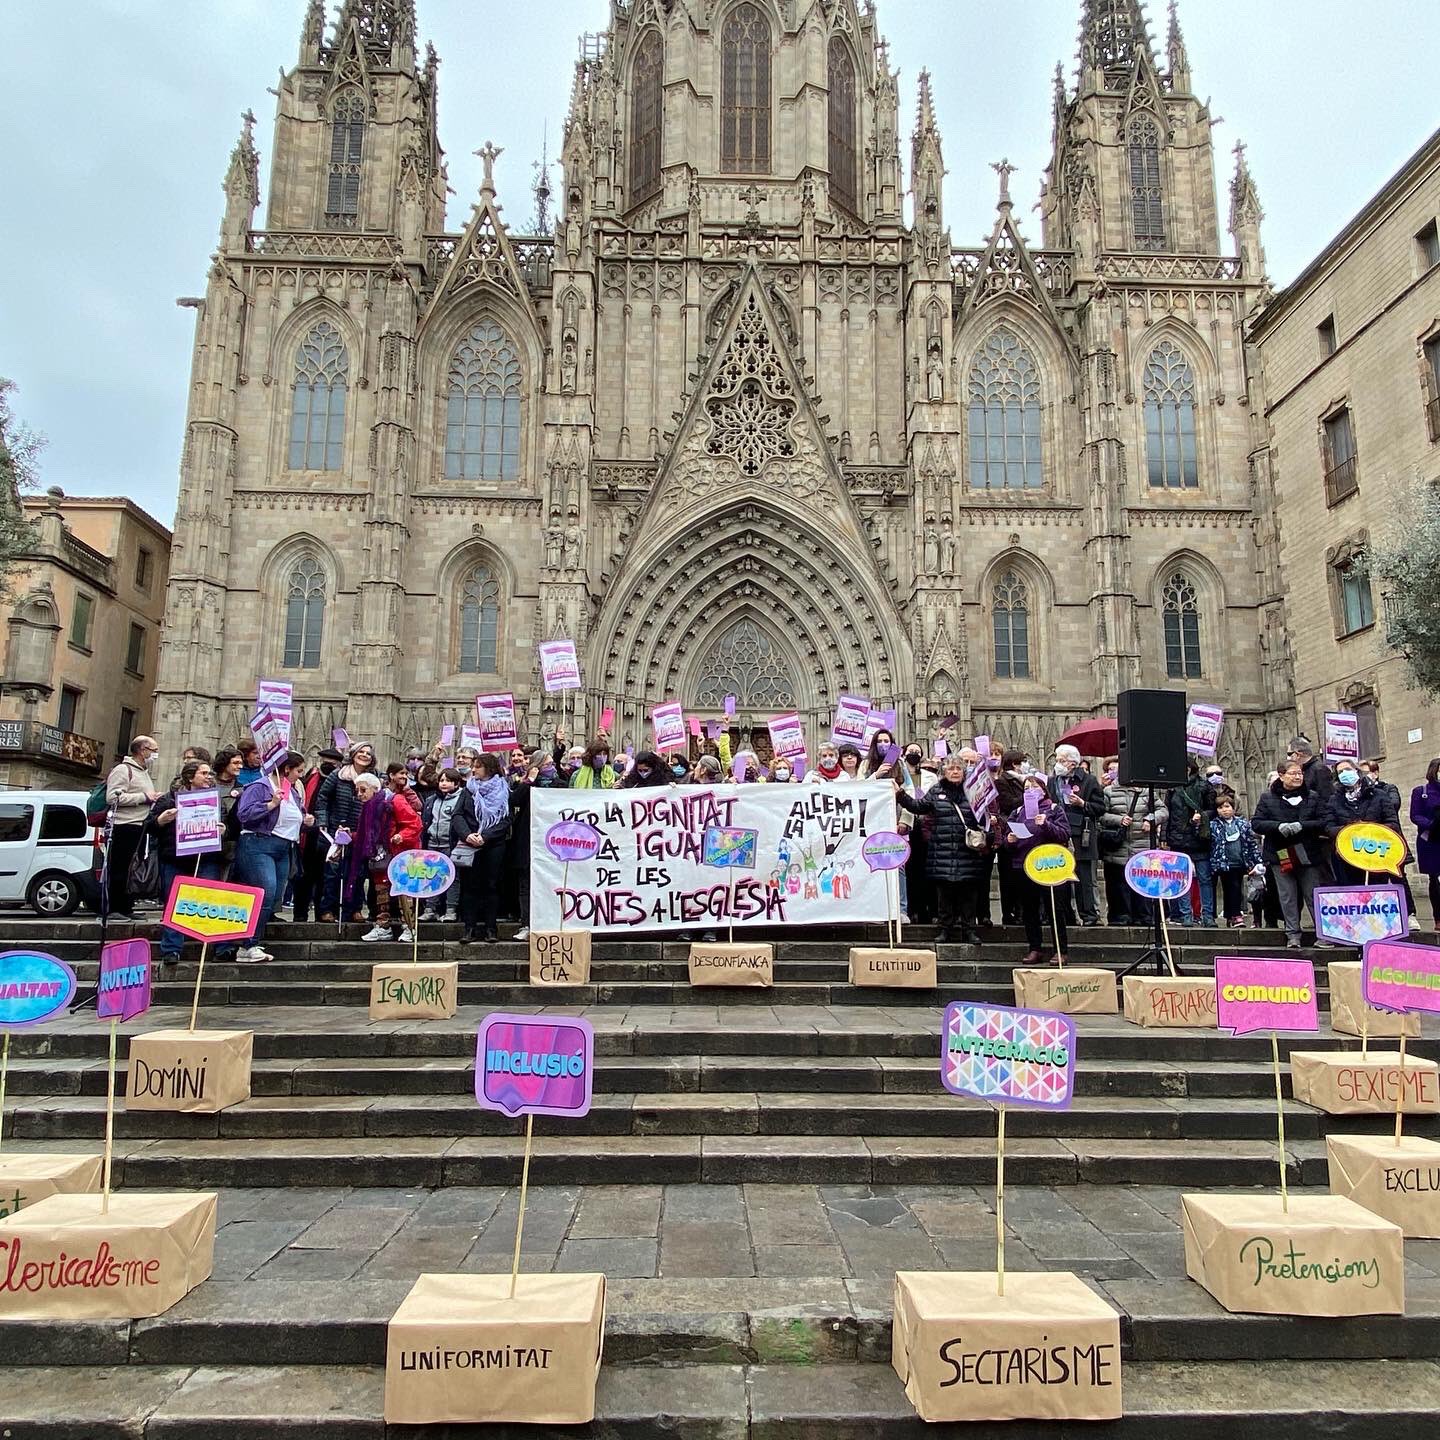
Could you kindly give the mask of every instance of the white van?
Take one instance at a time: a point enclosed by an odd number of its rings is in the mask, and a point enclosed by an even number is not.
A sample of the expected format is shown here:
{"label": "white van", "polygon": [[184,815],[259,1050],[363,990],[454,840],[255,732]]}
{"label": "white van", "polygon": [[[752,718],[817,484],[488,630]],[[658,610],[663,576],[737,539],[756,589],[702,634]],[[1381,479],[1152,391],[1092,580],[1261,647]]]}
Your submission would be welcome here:
{"label": "white van", "polygon": [[96,866],[95,829],[86,822],[87,792],[36,790],[0,791],[0,905],[27,904],[43,918],[70,915],[83,900],[91,909],[98,908],[99,894]]}

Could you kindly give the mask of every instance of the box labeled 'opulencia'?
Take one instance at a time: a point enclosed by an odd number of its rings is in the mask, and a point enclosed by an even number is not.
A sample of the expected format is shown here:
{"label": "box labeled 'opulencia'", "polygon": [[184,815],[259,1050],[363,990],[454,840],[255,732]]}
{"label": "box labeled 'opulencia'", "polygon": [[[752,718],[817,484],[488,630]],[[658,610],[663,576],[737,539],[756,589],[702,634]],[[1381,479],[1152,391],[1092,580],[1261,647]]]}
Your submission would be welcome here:
{"label": "box labeled 'opulencia'", "polygon": [[532,931],[529,935],[529,976],[531,985],[583,985],[589,983],[592,951],[592,932],[585,930]]}
{"label": "box labeled 'opulencia'", "polygon": [[934,950],[915,948],[907,949],[852,947],[849,952],[849,981],[852,986],[887,988],[934,988],[937,983],[937,958]]}
{"label": "box labeled 'opulencia'", "polygon": [[1326,1139],[1330,1189],[1400,1227],[1407,1238],[1440,1238],[1440,1142],[1404,1135],[1398,1145],[1393,1136],[1331,1135]]}
{"label": "box labeled 'opulencia'", "polygon": [[471,1423],[587,1424],[593,1419],[605,1315],[605,1277],[600,1274],[519,1275],[512,1299],[510,1275],[421,1274],[388,1326],[384,1418],[388,1424]]}
{"label": "box labeled 'opulencia'", "polygon": [[415,963],[400,961],[376,964],[372,969],[369,1018],[373,1020],[448,1019],[455,1015],[458,1005],[458,963]]}
{"label": "box labeled 'opulencia'", "polygon": [[1152,976],[1128,976],[1123,979],[1124,1016],[1127,1021],[1146,1028],[1195,1027],[1214,1028],[1217,1015],[1216,990],[1214,977]]}
{"label": "box labeled 'opulencia'", "polygon": [[1016,1005],[1023,1008],[1054,1010],[1070,1014],[1086,1013],[1115,1014],[1120,1010],[1115,973],[1107,968],[1068,966],[1045,968],[1018,967],[1012,972]]}
{"label": "box labeled 'opulencia'", "polygon": [[252,1031],[172,1030],[135,1035],[130,1042],[125,1101],[126,1110],[160,1110],[193,1113],[214,1113],[250,1098],[253,1039]]}
{"label": "box labeled 'opulencia'", "polygon": [[101,1182],[102,1155],[11,1153],[0,1156],[0,1218],[5,1218],[56,1193],[89,1193],[99,1191]]}
{"label": "box labeled 'opulencia'", "polygon": [[1433,1061],[1406,1056],[1402,1067],[1399,1052],[1370,1050],[1368,1055],[1353,1051],[1292,1051],[1290,1058],[1293,1098],[1331,1114],[1394,1113],[1397,1106],[1406,1114],[1430,1114],[1440,1111],[1440,1067]]}
{"label": "box labeled 'opulencia'", "polygon": [[1032,1419],[1116,1420],[1122,1415],[1120,1321],[1118,1313],[1075,1275],[1067,1272],[1018,1272],[1005,1275],[1005,1296],[999,1296],[994,1272],[959,1273],[898,1272],[895,1285],[892,1364],[921,1420],[932,1422]]}
{"label": "box labeled 'opulencia'", "polygon": [[690,985],[698,987],[768,987],[773,985],[774,950],[772,944],[748,942],[725,944],[694,943],[690,945],[688,967]]}

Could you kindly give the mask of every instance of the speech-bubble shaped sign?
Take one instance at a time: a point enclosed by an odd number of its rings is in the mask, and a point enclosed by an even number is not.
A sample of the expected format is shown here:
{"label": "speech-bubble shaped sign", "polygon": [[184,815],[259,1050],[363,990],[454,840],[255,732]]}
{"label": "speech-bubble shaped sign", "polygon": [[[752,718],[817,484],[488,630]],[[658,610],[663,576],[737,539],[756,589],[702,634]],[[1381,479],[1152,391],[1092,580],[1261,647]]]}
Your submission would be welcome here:
{"label": "speech-bubble shaped sign", "polygon": [[1218,1029],[1238,1036],[1259,1030],[1289,1031],[1311,1033],[1318,1031],[1318,1012],[1313,962],[1306,960],[1287,960],[1229,956],[1215,956]]}
{"label": "speech-bubble shaped sign", "polygon": [[1066,1014],[973,1002],[953,1002],[946,1007],[942,1037],[942,1084],[952,1093],[993,1103],[1043,1109],[1068,1109],[1073,1095],[1075,1060],[1075,1024]]}
{"label": "speech-bubble shaped sign", "polygon": [[1315,888],[1312,902],[1317,938],[1347,945],[1362,946],[1373,941],[1406,937],[1409,932],[1409,921],[1404,890],[1398,886],[1328,886]]}
{"label": "speech-bubble shaped sign", "polygon": [[77,982],[73,969],[66,963],[44,952],[22,949],[0,953],[0,1030],[17,1029],[40,1023],[60,1015],[74,998]]}
{"label": "speech-bubble shaped sign", "polygon": [[880,831],[867,836],[862,843],[861,853],[870,871],[898,870],[904,866],[910,854],[910,842],[906,835],[893,831]]}
{"label": "speech-bubble shaped sign", "polygon": [[1194,865],[1190,856],[1181,852],[1154,849],[1138,852],[1127,861],[1124,868],[1125,879],[1130,888],[1142,896],[1157,900],[1180,899],[1190,894],[1194,877]]}
{"label": "speech-bubble shaped sign", "polygon": [[205,942],[249,939],[253,935],[258,924],[265,893],[259,888],[215,880],[198,880],[181,875],[174,880],[166,905],[162,924],[187,936]]}
{"label": "speech-bubble shaped sign", "polygon": [[702,864],[719,868],[755,869],[759,834],[758,830],[734,827],[711,826],[704,830],[702,838]]}
{"label": "speech-bubble shaped sign", "polygon": [[562,820],[551,826],[546,832],[544,843],[550,854],[563,863],[571,863],[592,859],[599,851],[602,841],[602,835],[598,829],[587,822],[576,820]]}
{"label": "speech-bubble shaped sign", "polygon": [[1385,940],[1366,943],[1362,957],[1362,990],[1367,1004],[1393,1011],[1406,1012],[1417,1011],[1440,1012],[1440,948],[1400,941]]}
{"label": "speech-bubble shaped sign", "polygon": [[456,881],[456,870],[452,859],[444,853],[430,850],[412,850],[402,852],[392,857],[387,869],[392,894],[419,899],[432,898],[446,892]]}
{"label": "speech-bubble shaped sign", "polygon": [[128,1021],[145,1012],[151,1006],[151,946],[147,938],[107,942],[101,952],[97,997],[97,1017]]}
{"label": "speech-bubble shaped sign", "polygon": [[594,1032],[590,1023],[577,1017],[556,1018],[495,1012],[484,1019],[477,1035],[475,1097],[479,1106],[509,1115],[536,1114],[581,1117],[590,1109],[593,1083]]}
{"label": "speech-bubble shaped sign", "polygon": [[1047,843],[1034,847],[1024,858],[1024,871],[1031,880],[1038,884],[1046,886],[1056,886],[1073,880],[1077,874],[1074,857],[1067,847],[1056,843]]}
{"label": "speech-bubble shaped sign", "polygon": [[1407,857],[1406,845],[1402,835],[1389,827],[1371,822],[1361,822],[1343,826],[1336,838],[1336,854],[1361,872],[1378,872],[1399,875],[1402,864]]}

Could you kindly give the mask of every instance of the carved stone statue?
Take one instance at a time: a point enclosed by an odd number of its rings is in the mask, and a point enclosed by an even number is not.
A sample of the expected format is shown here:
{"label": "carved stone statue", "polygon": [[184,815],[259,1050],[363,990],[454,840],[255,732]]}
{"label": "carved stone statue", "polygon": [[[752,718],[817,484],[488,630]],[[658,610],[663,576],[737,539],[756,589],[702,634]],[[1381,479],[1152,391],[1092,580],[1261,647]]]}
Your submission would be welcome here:
{"label": "carved stone statue", "polygon": [[564,534],[564,568],[568,570],[575,570],[581,567],[582,533],[578,525],[572,523],[566,527]]}
{"label": "carved stone statue", "polygon": [[577,354],[574,339],[567,334],[562,350],[561,363],[561,392],[565,394],[575,394],[577,374]]}
{"label": "carved stone statue", "polygon": [[929,401],[937,402],[944,400],[944,378],[943,363],[938,348],[931,348],[927,365],[927,397]]}
{"label": "carved stone statue", "polygon": [[931,575],[937,573],[939,566],[939,539],[938,532],[932,528],[926,530],[924,537],[924,573]]}
{"label": "carved stone statue", "polygon": [[546,564],[548,569],[554,570],[560,568],[561,560],[563,537],[561,530],[557,528],[553,528],[546,531]]}
{"label": "carved stone statue", "polygon": [[956,540],[952,530],[946,529],[940,539],[941,555],[940,569],[942,574],[952,577],[955,573]]}

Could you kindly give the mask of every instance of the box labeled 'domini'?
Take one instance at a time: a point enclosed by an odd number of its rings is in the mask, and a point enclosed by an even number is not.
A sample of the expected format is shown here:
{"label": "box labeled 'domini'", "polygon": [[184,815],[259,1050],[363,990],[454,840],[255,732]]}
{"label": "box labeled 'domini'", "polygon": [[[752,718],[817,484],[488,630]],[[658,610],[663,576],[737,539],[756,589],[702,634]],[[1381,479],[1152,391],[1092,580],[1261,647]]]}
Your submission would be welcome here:
{"label": "box labeled 'domini'", "polygon": [[384,1418],[390,1424],[515,1422],[554,1425],[586,1424],[593,1420],[605,1316],[605,1277],[600,1274],[521,1274],[512,1300],[510,1275],[421,1274],[388,1326]]}
{"label": "box labeled 'domini'", "polygon": [[125,1100],[126,1110],[161,1110],[194,1113],[214,1113],[250,1098],[253,1048],[253,1031],[169,1030],[135,1035],[130,1041]]}

